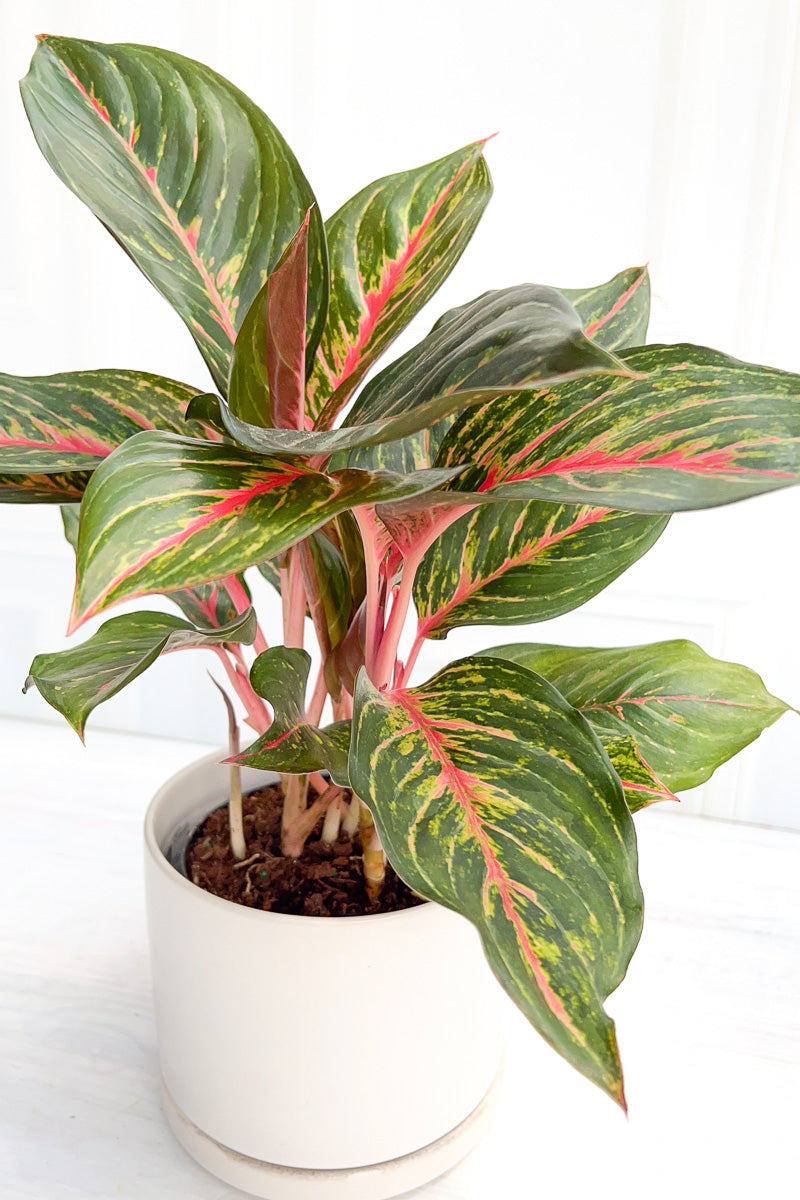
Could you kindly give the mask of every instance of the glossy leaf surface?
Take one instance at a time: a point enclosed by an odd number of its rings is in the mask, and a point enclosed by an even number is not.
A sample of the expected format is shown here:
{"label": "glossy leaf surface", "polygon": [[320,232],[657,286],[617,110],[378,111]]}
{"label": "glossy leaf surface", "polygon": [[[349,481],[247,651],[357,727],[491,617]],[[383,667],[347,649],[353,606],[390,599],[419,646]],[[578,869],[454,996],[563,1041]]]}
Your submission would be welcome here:
{"label": "glossy leaf surface", "polygon": [[[484,294],[441,320],[426,338],[368,383],[343,423],[352,429],[412,413],[437,398],[470,391],[494,393],[557,375],[563,380],[600,370],[625,373],[628,369],[615,356],[585,338],[579,316],[561,293],[551,288],[527,284]],[[431,465],[448,426],[440,424],[428,431],[423,423],[421,435],[396,446],[352,456],[350,466],[407,470]]]}
{"label": "glossy leaf surface", "polygon": [[491,181],[483,156],[483,142],[478,142],[422,167],[381,178],[363,189],[339,209],[325,225],[330,255],[331,293],[329,315],[308,382],[308,414],[316,419],[326,409],[322,427],[328,428],[371,366],[446,279],[465,248],[490,197]]}
{"label": "glossy leaf surface", "polygon": [[610,760],[622,783],[626,801],[631,812],[634,813],[656,802],[678,799],[656,775],[642,757],[635,738],[631,736],[613,736],[604,730],[598,730],[601,742]]}
{"label": "glossy leaf surface", "polygon": [[611,351],[645,344],[650,311],[650,282],[647,267],[624,270],[604,284],[587,289],[562,289],[563,293],[580,315],[587,337]]}
{"label": "glossy leaf surface", "polygon": [[105,622],[95,634],[82,645],[55,653],[36,655],[25,688],[35,685],[45,700],[63,714],[82,739],[86,721],[93,709],[119,692],[150,666],[162,653],[183,648],[219,644],[225,642],[251,643],[255,638],[256,624],[254,611],[250,610],[230,624],[213,632],[195,627],[178,617],[162,613],[144,612],[122,615]]}
{"label": "glossy leaf surface", "polygon": [[717,767],[738,753],[790,707],[766,691],[760,677],[747,667],[712,658],[690,640],[672,640],[649,645],[608,649],[519,644],[493,648],[485,653],[520,664],[546,677],[590,722],[605,743],[609,738],[632,737],[646,763],[668,787],[676,791],[696,786],[708,779]]}
{"label": "glossy leaf surface", "polygon": [[703,347],[685,346],[650,346],[621,352],[621,358],[642,377],[628,380],[599,376],[585,377],[542,392],[524,391],[463,414],[446,436],[435,465],[473,462],[454,485],[459,491],[490,492],[497,496],[599,505],[637,511],[666,512],[714,506],[796,484],[800,478],[800,376],[745,363]]}
{"label": "glossy leaf surface", "polygon": [[273,723],[263,735],[233,761],[260,769],[273,770],[291,774],[301,774],[322,769],[328,770],[335,782],[348,786],[347,760],[350,741],[350,722],[340,722],[323,729],[310,725],[305,716],[305,698],[311,658],[303,649],[277,647],[260,654],[251,668],[250,679],[254,690],[270,704],[274,713]]}
{"label": "glossy leaf surface", "polygon": [[[286,142],[262,111],[230,83],[205,66],[169,51],[134,45],[108,45],[60,37],[41,39],[22,87],[23,102],[39,146],[56,174],[101,220],[187,324],[220,389],[226,386],[232,345],[245,314],[315,201],[312,191]],[[326,315],[327,273],[324,231],[315,207],[310,223],[309,351],[316,347]]]}
{"label": "glossy leaf surface", "polygon": [[450,526],[426,553],[415,579],[414,597],[420,624],[419,631],[426,638],[442,639],[450,629],[472,624],[519,624],[550,619],[576,608],[601,591],[653,545],[667,524],[668,517],[625,513],[602,509],[551,504],[509,502],[479,507]]}
{"label": "glossy leaf surface", "polygon": [[450,665],[419,689],[379,692],[361,673],[356,690],[349,777],[356,791],[370,807],[389,858],[400,875],[418,892],[464,914],[478,927],[490,964],[505,988],[547,1040],[575,1066],[622,1103],[622,1081],[613,1024],[602,1008],[605,997],[619,984],[640,934],[642,901],[637,877],[635,837],[620,783],[587,723],[548,682],[515,665],[475,656]]}
{"label": "glossy leaf surface", "polygon": [[[21,499],[28,497],[56,502],[80,497],[90,473],[116,446],[137,432],[154,428],[182,433],[187,432],[186,409],[198,390],[157,375],[127,370],[94,370],[33,377],[14,376],[0,373],[0,476],[8,480],[8,494],[2,499],[15,499],[13,492],[18,489]],[[52,476],[52,482],[35,482],[42,476]]]}
{"label": "glossy leaf surface", "polygon": [[355,505],[412,495],[443,484],[450,475],[432,471],[407,477],[351,471],[327,475],[215,443],[160,433],[142,433],[127,441],[97,469],[84,499],[78,548],[78,573],[71,628],[115,603],[134,596],[195,586],[237,573],[277,555],[343,511]]}

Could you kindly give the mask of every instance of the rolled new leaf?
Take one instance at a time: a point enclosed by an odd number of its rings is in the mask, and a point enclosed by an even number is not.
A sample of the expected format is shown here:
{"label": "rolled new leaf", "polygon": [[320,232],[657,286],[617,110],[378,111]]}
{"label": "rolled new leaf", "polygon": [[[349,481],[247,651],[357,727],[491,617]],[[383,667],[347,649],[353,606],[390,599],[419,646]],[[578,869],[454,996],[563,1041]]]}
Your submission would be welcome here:
{"label": "rolled new leaf", "polygon": [[349,771],[353,787],[370,808],[388,856],[399,875],[419,893],[465,915],[478,929],[490,964],[505,988],[544,1037],[569,1061],[620,1103],[625,1103],[613,1023],[602,1008],[604,999],[621,981],[640,934],[642,910],[633,827],[618,778],[589,725],[548,682],[519,666],[474,656],[450,665],[419,689],[379,692],[361,672],[356,689]]}
{"label": "rolled new leaf", "polygon": [[57,502],[81,498],[90,473],[116,446],[142,430],[158,429],[180,433],[192,432],[186,425],[187,407],[198,390],[170,379],[143,372],[120,370],[93,370],[34,377],[22,377],[0,373],[0,480],[0,499],[22,502],[35,500]]}
{"label": "rolled new leaf", "polygon": [[260,769],[275,770],[285,774],[302,774],[326,769],[337,784],[348,787],[348,754],[350,743],[350,721],[339,722],[321,729],[308,723],[305,714],[305,698],[311,658],[304,650],[298,648],[274,647],[258,656],[251,669],[250,680],[254,690],[268,702],[273,709],[274,719],[269,729],[253,744],[230,761]]}
{"label": "rolled new leaf", "polygon": [[638,375],[630,380],[592,375],[539,392],[522,391],[462,414],[445,437],[435,465],[470,464],[451,489],[512,499],[545,499],[563,503],[581,503],[644,512],[671,512],[719,505],[796,484],[800,478],[800,376],[743,362],[699,346],[648,346],[619,352],[622,360]]}
{"label": "rolled new leaf", "polygon": [[[232,345],[245,314],[315,201],[310,187],[287,143],[263,112],[230,82],[200,63],[165,50],[133,45],[110,45],[60,37],[43,37],[21,86],[24,104],[38,144],[55,173],[93,211],[185,321],[220,390],[226,387]],[[314,206],[309,233],[308,349],[310,358],[319,340],[327,308],[327,251],[321,218]]]}
{"label": "rolled new leaf", "polygon": [[640,646],[605,649],[515,643],[485,651],[488,655],[517,663],[544,676],[586,717],[605,744],[616,738],[632,738],[647,766],[671,789],[678,791],[704,783],[717,767],[739,752],[791,707],[768,692],[759,676],[749,668],[710,657],[697,644],[681,639]]}
{"label": "rolled new leaf", "polygon": [[360,191],[326,222],[331,286],[329,315],[308,381],[307,399],[309,416],[317,419],[317,428],[329,428],[371,366],[446,279],[463,252],[490,197],[492,188],[481,140],[422,167],[381,178]]}
{"label": "rolled new leaf", "polygon": [[242,324],[232,353],[228,392],[231,413],[241,420],[259,427],[299,430],[305,428],[305,349],[308,278],[308,246],[310,213],[306,213],[304,222],[289,244],[275,270],[268,278],[249,310]]}
{"label": "rolled new leaf", "polygon": [[35,685],[44,699],[62,714],[83,740],[86,721],[89,715],[98,705],[114,696],[141,674],[163,653],[187,647],[213,646],[226,642],[253,643],[256,631],[255,613],[252,608],[229,624],[214,631],[198,628],[175,616],[151,612],[141,612],[119,616],[105,622],[93,636],[81,645],[58,652],[36,655],[23,690]]}
{"label": "rolled new leaf", "polygon": [[142,433],[128,440],[97,469],[83,501],[78,546],[76,588],[70,629],[119,601],[139,595],[187,588],[229,576],[276,556],[350,507],[419,494],[442,485],[452,476],[452,472],[420,472],[411,477],[346,470],[329,475],[212,442],[158,433]]}

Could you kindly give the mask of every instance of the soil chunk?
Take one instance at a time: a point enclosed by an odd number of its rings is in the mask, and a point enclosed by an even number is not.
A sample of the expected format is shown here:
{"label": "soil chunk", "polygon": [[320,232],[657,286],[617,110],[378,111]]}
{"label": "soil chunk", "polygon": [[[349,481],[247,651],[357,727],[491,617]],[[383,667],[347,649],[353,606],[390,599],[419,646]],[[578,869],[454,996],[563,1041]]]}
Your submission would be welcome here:
{"label": "soil chunk", "polygon": [[214,810],[194,834],[187,849],[187,876],[199,886],[216,895],[250,907],[287,914],[314,916],[350,916],[395,911],[423,903],[387,864],[386,881],[378,902],[370,902],[364,885],[360,838],[344,839],[330,845],[319,840],[319,829],[309,838],[300,859],[282,857],[280,850],[280,832],[283,795],[278,784],[255,790],[243,799],[244,824],[248,858],[238,863],[230,851],[227,806]]}

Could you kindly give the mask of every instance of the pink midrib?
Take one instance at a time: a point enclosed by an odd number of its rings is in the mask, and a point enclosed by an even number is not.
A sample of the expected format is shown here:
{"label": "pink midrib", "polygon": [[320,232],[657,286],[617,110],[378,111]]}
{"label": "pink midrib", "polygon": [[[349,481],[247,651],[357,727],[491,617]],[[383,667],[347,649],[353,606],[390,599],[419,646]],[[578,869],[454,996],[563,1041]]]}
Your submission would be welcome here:
{"label": "pink midrib", "polygon": [[335,375],[331,376],[321,348],[316,352],[331,382],[333,391],[337,390],[355,372],[392,296],[418,250],[430,226],[453,188],[473,162],[471,157],[459,170],[428,211],[423,221],[399,258],[389,263],[377,290],[368,294],[362,293],[367,313],[360,323],[358,340],[349,348],[344,361]]}
{"label": "pink midrib", "polygon": [[498,890],[506,916],[514,929],[526,959],[546,1004],[555,1017],[581,1045],[586,1046],[585,1036],[575,1028],[562,1002],[552,988],[513,901],[512,884],[498,860],[478,814],[469,797],[464,781],[446,753],[445,742],[432,722],[428,721],[415,701],[405,692],[386,692],[386,699],[401,706],[407,714],[411,722],[426,740],[432,755],[442,768],[446,784],[452,791],[463,810],[468,825],[479,844],[488,869],[485,891],[493,884]]}
{"label": "pink midrib", "polygon": [[90,103],[103,122],[124,148],[129,160],[134,164],[142,179],[146,180],[150,191],[166,216],[172,230],[200,275],[210,299],[216,310],[216,319],[233,343],[237,337],[229,307],[222,298],[211,275],[197,251],[197,234],[193,235],[181,225],[175,212],[167,203],[156,181],[156,168],[145,168],[133,151],[132,144],[125,139],[113,125],[108,112],[98,100],[92,96],[74,73],[63,64],[67,75],[80,92]]}
{"label": "pink midrib", "polygon": [[63,436],[56,433],[51,441],[33,439],[22,437],[14,437],[0,433],[0,448],[24,448],[51,451],[85,454],[95,457],[105,458],[109,455],[114,447],[86,435]]}
{"label": "pink midrib", "polygon": [[127,579],[137,574],[151,561],[172,549],[186,543],[189,539],[215,523],[225,519],[240,509],[245,509],[256,497],[266,494],[302,476],[304,472],[287,469],[285,473],[265,480],[249,488],[227,494],[224,499],[196,518],[178,533],[172,535],[154,546],[135,563],[115,577],[103,590],[89,609],[78,619],[77,599],[77,588],[67,633],[73,632],[103,608],[106,600]]}
{"label": "pink midrib", "polygon": [[597,331],[607,323],[624,308],[634,294],[644,281],[645,277],[643,272],[634,283],[618,300],[605,316],[586,328],[585,333],[587,337],[593,338]]}
{"label": "pink midrib", "polygon": [[490,573],[468,581],[463,573],[452,599],[439,609],[430,617],[419,622],[418,629],[420,636],[427,638],[432,630],[438,628],[449,613],[502,576],[508,571],[531,563],[545,550],[574,534],[606,517],[613,510],[600,508],[591,510],[590,514],[559,534],[543,537],[525,552],[505,561],[502,566]]}
{"label": "pink midrib", "polygon": [[791,480],[796,478],[795,473],[759,469],[735,465],[735,446],[686,457],[680,449],[646,459],[641,457],[650,448],[646,446],[614,455],[596,451],[585,451],[504,477],[503,467],[492,467],[479,490],[483,492],[504,484],[527,481],[536,478],[567,474],[574,471],[582,471],[611,473],[619,470],[652,469],[671,470],[703,475],[731,474]]}

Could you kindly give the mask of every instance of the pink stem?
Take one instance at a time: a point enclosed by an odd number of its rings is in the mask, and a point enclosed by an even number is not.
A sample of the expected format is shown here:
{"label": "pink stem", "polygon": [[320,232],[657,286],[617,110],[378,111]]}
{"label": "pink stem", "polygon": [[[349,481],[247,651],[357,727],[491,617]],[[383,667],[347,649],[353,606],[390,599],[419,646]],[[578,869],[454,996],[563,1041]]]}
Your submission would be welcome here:
{"label": "pink stem", "polygon": [[250,683],[246,669],[242,670],[239,665],[232,663],[228,652],[221,646],[208,647],[216,653],[224,668],[231,684],[246,710],[248,724],[260,735],[271,725],[265,703],[255,693]]}
{"label": "pink stem", "polygon": [[382,632],[382,624],[379,613],[379,596],[381,585],[379,566],[374,550],[368,523],[358,507],[352,510],[360,529],[364,551],[366,582],[365,661],[369,674],[373,665],[379,637]]}
{"label": "pink stem", "polygon": [[418,631],[404,667],[399,675],[397,686],[402,687],[407,685],[414,667],[421,648],[425,640],[424,636]]}
{"label": "pink stem", "polygon": [[288,647],[302,648],[303,642],[306,607],[306,596],[301,567],[297,553],[292,549],[289,553],[289,563],[286,577],[288,598],[284,608],[284,644]]}
{"label": "pink stem", "polygon": [[307,718],[310,725],[318,725],[320,720],[325,701],[328,693],[325,678],[324,663],[320,668],[319,673],[307,712]]}
{"label": "pink stem", "polygon": [[[252,607],[252,603],[240,579],[234,575],[225,580],[225,585],[238,613],[242,614]],[[268,649],[268,644],[261,628],[257,621],[256,628],[256,635],[254,643],[254,648],[259,655]]]}

